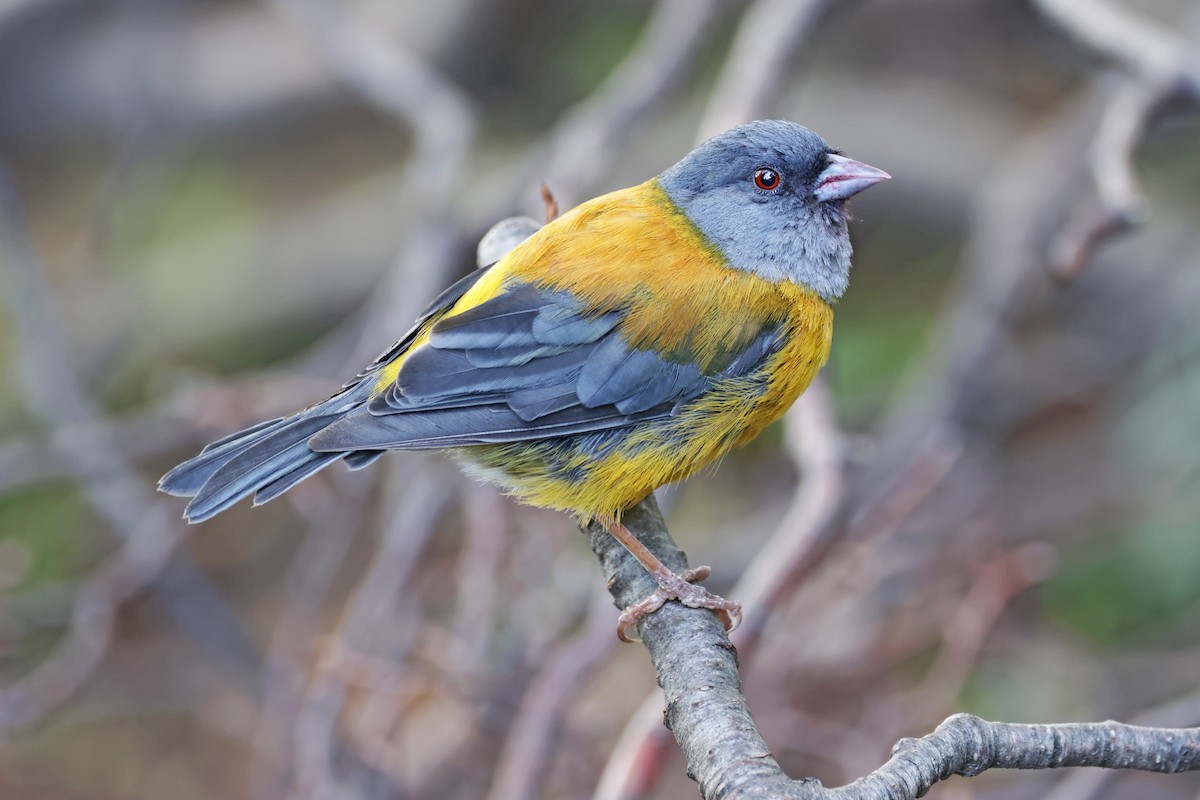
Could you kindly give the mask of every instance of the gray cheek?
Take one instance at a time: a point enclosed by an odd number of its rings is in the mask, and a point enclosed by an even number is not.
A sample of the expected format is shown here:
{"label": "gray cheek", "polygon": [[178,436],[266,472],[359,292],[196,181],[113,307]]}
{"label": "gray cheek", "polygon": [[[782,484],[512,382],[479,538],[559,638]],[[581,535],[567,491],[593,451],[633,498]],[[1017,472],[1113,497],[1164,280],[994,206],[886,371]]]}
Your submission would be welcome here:
{"label": "gray cheek", "polygon": [[696,197],[685,210],[701,231],[723,254],[734,268],[755,274],[771,282],[790,281],[811,289],[827,301],[832,302],[841,296],[848,286],[851,250],[844,219],[817,214],[800,203],[781,204],[776,207],[767,206],[760,198],[739,198],[740,203],[710,196]]}

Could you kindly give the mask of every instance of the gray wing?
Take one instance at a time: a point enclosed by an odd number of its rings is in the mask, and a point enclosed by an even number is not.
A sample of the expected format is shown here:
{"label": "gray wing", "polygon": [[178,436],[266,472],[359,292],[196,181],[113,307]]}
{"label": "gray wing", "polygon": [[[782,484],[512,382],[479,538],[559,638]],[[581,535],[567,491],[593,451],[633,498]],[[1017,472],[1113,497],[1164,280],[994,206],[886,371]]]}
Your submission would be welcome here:
{"label": "gray wing", "polygon": [[431,328],[429,342],[409,353],[393,386],[371,398],[365,408],[327,427],[308,441],[312,449],[327,452],[384,448],[411,449],[471,445],[540,439],[605,430],[672,415],[682,403],[701,396],[721,379],[752,374],[781,345],[778,326],[765,328],[745,347],[731,355],[724,370],[707,375],[688,359],[666,359],[656,352],[630,346],[621,333],[622,311],[590,312],[571,295],[522,285],[465,312],[437,321]]}

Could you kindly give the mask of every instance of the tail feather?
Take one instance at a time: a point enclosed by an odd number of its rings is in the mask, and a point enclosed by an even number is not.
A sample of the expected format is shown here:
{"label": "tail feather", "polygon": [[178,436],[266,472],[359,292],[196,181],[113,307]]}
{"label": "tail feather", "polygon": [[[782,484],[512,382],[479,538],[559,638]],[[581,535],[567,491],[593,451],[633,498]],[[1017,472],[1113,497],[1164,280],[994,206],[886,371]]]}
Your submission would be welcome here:
{"label": "tail feather", "polygon": [[345,456],[344,462],[347,468],[352,471],[360,470],[372,464],[386,452],[385,450],[359,450],[352,451]]}
{"label": "tail feather", "polygon": [[331,463],[349,456],[357,466],[374,460],[375,454],[364,452],[316,452],[309,448],[308,441],[313,435],[359,407],[365,401],[369,387],[354,387],[325,402],[289,417],[270,420],[247,428],[211,444],[194,458],[172,469],[159,481],[159,489],[169,494],[193,497],[183,514],[189,522],[199,522],[209,518],[249,495],[255,495],[255,505],[265,503]]}
{"label": "tail feather", "polygon": [[253,504],[257,506],[273,500],[296,484],[327,466],[331,463],[343,458],[346,454],[342,453],[315,453],[316,458],[310,458],[303,461],[291,470],[267,484],[260,486],[255,493]]}
{"label": "tail feather", "polygon": [[249,427],[231,434],[215,441],[205,446],[201,452],[202,455],[209,453],[223,447],[236,441],[248,439],[251,435],[257,433],[288,419],[284,417],[279,417],[274,419],[268,420]]}
{"label": "tail feather", "polygon": [[[202,484],[185,510],[185,517],[191,522],[199,522],[207,519],[261,488],[316,461],[326,464],[336,459],[309,449],[307,441],[312,435],[337,419],[336,415],[310,415],[306,412],[276,427],[269,428],[250,434],[246,443],[228,454]],[[343,453],[333,454],[339,458]]]}
{"label": "tail feather", "polygon": [[266,436],[284,427],[285,419],[278,419],[255,425],[224,438],[205,447],[199,455],[175,467],[160,478],[158,489],[168,494],[188,497],[196,495],[213,474],[231,459]]}
{"label": "tail feather", "polygon": [[185,508],[184,516],[190,523],[198,523],[208,519],[256,492],[259,487],[273,482],[277,477],[321,459],[321,454],[311,453],[304,442],[299,442],[270,456],[254,469],[231,477],[222,475],[219,471],[214,477],[219,478],[218,485],[210,487],[207,483]]}

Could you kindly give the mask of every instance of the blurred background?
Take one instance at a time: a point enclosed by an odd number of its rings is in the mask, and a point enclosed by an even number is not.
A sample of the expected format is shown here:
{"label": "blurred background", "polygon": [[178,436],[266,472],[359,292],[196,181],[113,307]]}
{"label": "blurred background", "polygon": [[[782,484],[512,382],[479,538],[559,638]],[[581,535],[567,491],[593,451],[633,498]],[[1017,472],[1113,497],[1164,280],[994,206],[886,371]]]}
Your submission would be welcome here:
{"label": "blurred background", "polygon": [[[0,737],[0,798],[688,798],[699,794],[667,734],[644,648],[616,643],[615,614],[585,539],[564,515],[523,508],[464,478],[440,455],[392,455],[361,474],[334,467],[262,509],[241,505],[192,530],[178,521],[184,502],[154,493],[156,477],[212,439],[324,398],[402,333],[437,290],[472,268],[479,235],[505,215],[544,215],[537,185],[545,180],[563,207],[655,175],[709,134],[750,118],[777,115],[807,124],[849,155],[888,170],[895,179],[854,200],[854,284],[837,311],[834,353],[822,380],[784,423],[666,496],[673,533],[695,562],[714,565],[711,589],[759,605],[761,633],[739,643],[749,706],[785,770],[838,786],[877,767],[898,737],[923,734],[956,710],[1019,723],[1111,719],[1177,726],[1200,724],[1200,155],[1200,5],[1178,0],[1103,5],[1095,0],[752,0],[409,0],[3,0],[0,4]],[[936,785],[932,797],[1196,798],[1197,777],[1078,772],[995,774]]]}

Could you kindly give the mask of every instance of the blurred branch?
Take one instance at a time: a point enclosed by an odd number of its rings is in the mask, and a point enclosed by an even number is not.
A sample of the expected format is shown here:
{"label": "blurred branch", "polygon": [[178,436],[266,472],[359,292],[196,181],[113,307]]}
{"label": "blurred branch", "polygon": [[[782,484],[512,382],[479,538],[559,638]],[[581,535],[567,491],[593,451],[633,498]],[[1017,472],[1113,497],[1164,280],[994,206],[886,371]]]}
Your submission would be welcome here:
{"label": "blurred branch", "polygon": [[1179,36],[1103,0],[1037,0],[1036,5],[1069,37],[1114,62],[1121,74],[1110,83],[1109,99],[1090,147],[1090,173],[1095,192],[1094,202],[1082,204],[1051,245],[1050,256],[1054,274],[1063,281],[1079,274],[1099,244],[1140,224],[1145,216],[1145,204],[1134,168],[1136,152],[1149,131],[1152,117],[1170,100],[1184,96],[1195,102],[1200,101],[1200,59],[1195,55],[1200,36],[1200,13],[1194,12],[1186,36]]}
{"label": "blurred branch", "polygon": [[[452,496],[452,485],[429,460],[423,460],[420,470],[408,470],[398,458],[386,463],[392,471],[388,498],[382,507],[390,510],[381,541],[330,639],[324,659],[335,660],[340,652],[377,654],[385,650],[389,661],[399,666],[418,635],[421,622],[413,593],[404,591],[418,565],[420,556]],[[346,686],[337,677],[336,672],[319,663],[305,693],[293,732],[294,790],[297,797],[325,798],[331,795],[337,783],[335,765],[338,746],[338,725],[348,701]],[[400,666],[396,667],[397,675],[404,674]]]}
{"label": "blurred branch", "polygon": [[112,641],[117,607],[160,575],[174,552],[186,538],[185,529],[175,513],[164,504],[155,504],[144,511],[119,550],[94,570],[78,589],[73,605],[69,630],[56,647],[29,675],[0,689],[0,738],[13,729],[35,722],[53,711],[72,696],[87,680],[106,653]]}
{"label": "blurred branch", "polygon": [[845,469],[845,442],[837,421],[833,397],[823,377],[813,382],[786,417],[785,447],[800,471],[800,479],[791,505],[776,529],[742,575],[731,594],[742,601],[747,609],[742,624],[733,637],[743,658],[750,657],[772,614],[803,580],[806,574],[819,564],[826,549],[843,529],[848,509]]}
{"label": "blurred branch", "polygon": [[[0,163],[0,243],[7,245],[0,254],[10,286],[4,293],[18,328],[18,385],[27,406],[51,432],[51,448],[80,481],[89,503],[124,542],[80,587],[72,612],[70,629],[55,651],[24,679],[0,690],[0,733],[31,722],[52,711],[83,684],[107,651],[112,639],[115,607],[151,584],[173,620],[199,644],[247,680],[246,668],[257,658],[253,644],[237,616],[189,561],[170,558],[186,537],[186,527],[165,502],[157,500],[124,456],[121,443],[88,393],[75,369],[63,334],[65,321],[25,223],[15,180]],[[170,564],[170,579],[158,581]]]}
{"label": "blurred branch", "polygon": [[548,163],[537,165],[559,193],[569,197],[603,173],[613,157],[613,149],[650,112],[660,112],[661,101],[684,76],[722,7],[718,0],[659,0],[632,51],[588,98],[564,114],[548,137],[530,148],[530,159],[538,159],[549,149]]}
{"label": "blurred branch", "polygon": [[333,497],[306,513],[309,524],[308,534],[293,558],[284,580],[285,600],[274,628],[262,670],[261,681],[263,701],[254,748],[255,757],[250,774],[250,797],[279,798],[286,789],[291,755],[290,736],[302,707],[304,683],[312,657],[312,644],[321,634],[322,613],[330,588],[352,545],[361,524],[361,497],[341,504],[341,508],[331,508]]}
{"label": "blurred branch", "polygon": [[1148,83],[1176,84],[1183,90],[1195,94],[1200,93],[1200,62],[1185,39],[1159,27],[1107,0],[1035,0],[1035,6],[1074,40]]}
{"label": "blurred branch", "polygon": [[425,298],[433,296],[452,279],[454,266],[451,261],[458,239],[458,229],[450,220],[460,184],[458,177],[466,165],[475,138],[476,112],[468,98],[429,64],[365,24],[343,4],[321,0],[272,0],[272,5],[300,29],[336,75],[367,102],[411,130],[416,139],[404,175],[405,207],[418,210],[410,219],[402,219],[398,239],[406,241],[381,285],[373,293],[365,317],[350,321],[360,332],[357,345],[349,358],[353,364],[367,361],[381,350],[379,342],[396,340],[408,321],[416,317]]}
{"label": "blurred branch", "polygon": [[[187,447],[203,445],[208,439],[198,427],[182,425],[157,411],[101,421],[99,431],[94,423],[76,424],[62,420],[57,427],[58,436],[71,441],[94,441],[105,435],[105,430],[121,444],[123,456],[131,462],[139,462]],[[10,440],[0,446],[0,495],[42,483],[83,478],[81,466],[73,455],[54,445],[31,437]],[[104,477],[108,470],[107,465],[91,464],[101,472],[87,472],[86,477],[97,479]]]}
{"label": "blurred branch", "polygon": [[544,659],[538,673],[531,680],[504,745],[487,800],[521,800],[540,796],[539,787],[553,752],[553,746],[570,702],[590,675],[604,664],[603,657],[617,644],[612,632],[612,616],[606,596],[601,593],[591,605],[585,625],[573,636],[560,644]]}
{"label": "blurred branch", "polygon": [[18,20],[27,12],[65,5],[61,0],[0,0],[0,30]]}
{"label": "blurred branch", "polygon": [[975,570],[971,586],[943,628],[939,652],[909,703],[915,708],[942,707],[957,698],[968,679],[991,630],[999,621],[1005,609],[1023,590],[1046,579],[1051,573],[1055,555],[1049,545],[1033,541],[982,564]]}
{"label": "blurred branch", "polygon": [[760,0],[749,7],[738,26],[730,53],[723,67],[716,86],[709,98],[703,119],[699,126],[699,139],[704,140],[725,130],[768,113],[788,78],[788,62],[830,5],[829,0]]}
{"label": "blurred branch", "polygon": [[475,113],[465,96],[423,60],[363,23],[340,4],[319,0],[272,0],[272,4],[301,29],[340,79],[375,108],[411,128],[416,139],[410,179],[437,204],[454,194],[455,184],[441,171],[428,168],[444,160],[454,164],[462,162],[469,152],[475,126]]}
{"label": "blurred branch", "polygon": [[1147,132],[1149,118],[1171,93],[1164,85],[1148,86],[1123,76],[1115,82],[1091,147],[1090,177],[1096,196],[1093,202],[1081,203],[1072,218],[1067,221],[1051,243],[1049,251],[1052,273],[1061,280],[1068,280],[1079,274],[1097,248],[1104,242],[1133,228],[1142,222],[1146,213],[1145,202],[1134,167],[1136,152]]}

